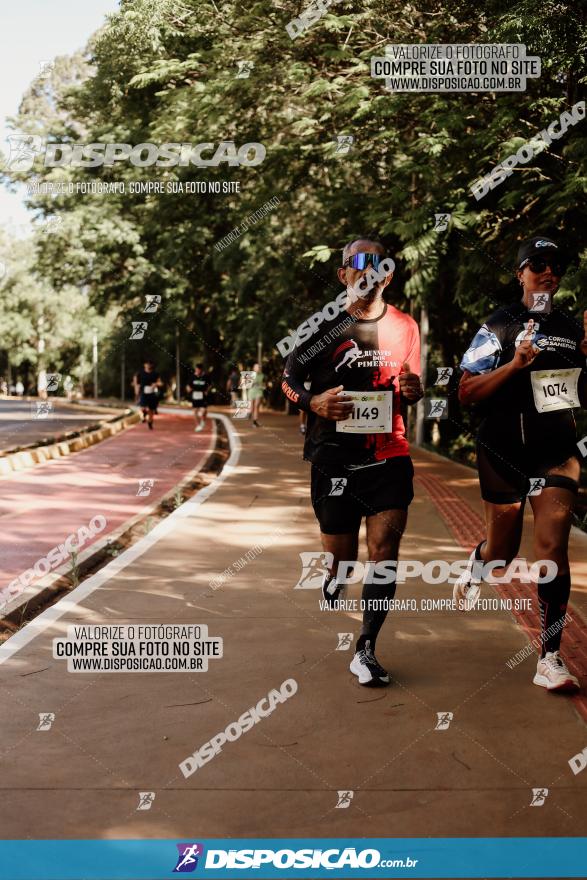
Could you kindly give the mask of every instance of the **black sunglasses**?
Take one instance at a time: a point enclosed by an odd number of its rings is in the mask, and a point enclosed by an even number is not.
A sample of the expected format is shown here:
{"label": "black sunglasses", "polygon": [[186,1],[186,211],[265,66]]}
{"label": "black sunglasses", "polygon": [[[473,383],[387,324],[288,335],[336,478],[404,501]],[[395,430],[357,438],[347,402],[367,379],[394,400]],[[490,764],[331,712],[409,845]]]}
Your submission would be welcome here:
{"label": "black sunglasses", "polygon": [[559,260],[546,257],[532,257],[526,259],[520,266],[520,271],[527,266],[533,273],[538,274],[543,272],[548,267],[550,267],[553,274],[558,277],[562,276],[564,269],[563,265]]}

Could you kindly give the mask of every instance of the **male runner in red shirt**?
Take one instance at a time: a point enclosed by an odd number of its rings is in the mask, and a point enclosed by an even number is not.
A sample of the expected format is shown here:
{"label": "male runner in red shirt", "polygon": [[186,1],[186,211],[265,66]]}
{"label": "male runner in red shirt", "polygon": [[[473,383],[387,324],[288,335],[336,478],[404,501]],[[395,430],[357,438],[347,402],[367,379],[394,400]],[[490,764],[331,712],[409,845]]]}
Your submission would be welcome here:
{"label": "male runner in red shirt", "polygon": [[[382,292],[392,281],[393,270],[373,283],[373,270],[378,271],[386,251],[379,242],[364,238],[350,241],[343,250],[342,266],[337,276],[347,289],[346,303],[338,316],[324,321],[310,339],[295,348],[287,359],[282,386],[286,395],[309,416],[303,456],[312,463],[311,484],[312,505],[320,525],[323,549],[333,555],[333,565],[325,577],[322,592],[329,604],[336,602],[342,588],[335,578],[339,561],[357,561],[358,539],[362,516],[366,517],[369,560],[374,563],[398,559],[399,543],[407,522],[407,509],[413,497],[413,471],[402,413],[402,404],[417,402],[423,395],[420,379],[420,349],[418,325],[410,316],[385,303]],[[390,676],[374,657],[375,642],[395,593],[395,582],[363,584],[363,624],[350,668],[362,685],[388,685]],[[309,391],[303,387],[308,375],[312,383]]]}

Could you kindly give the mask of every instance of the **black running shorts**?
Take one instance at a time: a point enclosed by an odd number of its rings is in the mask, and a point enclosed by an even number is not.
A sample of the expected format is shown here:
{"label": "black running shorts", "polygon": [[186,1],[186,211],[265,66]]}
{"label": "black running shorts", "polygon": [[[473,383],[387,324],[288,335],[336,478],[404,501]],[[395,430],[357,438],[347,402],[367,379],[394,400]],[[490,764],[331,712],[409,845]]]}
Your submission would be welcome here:
{"label": "black running shorts", "polygon": [[321,531],[326,534],[358,533],[362,518],[388,510],[407,510],[414,496],[413,487],[413,465],[410,456],[399,456],[356,469],[341,466],[331,467],[313,464],[311,471],[311,500]]}
{"label": "black running shorts", "polygon": [[569,430],[568,424],[556,418],[559,414],[555,412],[541,417],[550,429],[542,432],[527,418],[518,417],[505,420],[498,426],[484,422],[480,428],[477,440],[477,462],[482,499],[493,504],[510,504],[522,501],[536,485],[535,480],[543,478],[542,488],[564,488],[574,493],[578,491],[578,481],[551,473],[572,458],[578,458],[575,432]]}
{"label": "black running shorts", "polygon": [[146,393],[142,392],[140,396],[140,406],[145,409],[148,409],[156,413],[158,409],[158,395],[154,393]]}

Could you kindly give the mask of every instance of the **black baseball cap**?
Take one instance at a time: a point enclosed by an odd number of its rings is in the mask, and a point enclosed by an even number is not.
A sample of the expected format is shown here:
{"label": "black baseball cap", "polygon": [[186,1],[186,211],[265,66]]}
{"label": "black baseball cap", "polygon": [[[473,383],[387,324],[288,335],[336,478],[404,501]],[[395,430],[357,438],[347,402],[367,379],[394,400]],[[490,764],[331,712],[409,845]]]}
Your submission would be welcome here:
{"label": "black baseball cap", "polygon": [[564,259],[558,244],[552,240],[550,236],[543,235],[530,238],[522,242],[519,248],[517,256],[516,265],[519,270],[529,259],[539,256],[547,256],[552,258],[555,254],[560,263],[564,265]]}

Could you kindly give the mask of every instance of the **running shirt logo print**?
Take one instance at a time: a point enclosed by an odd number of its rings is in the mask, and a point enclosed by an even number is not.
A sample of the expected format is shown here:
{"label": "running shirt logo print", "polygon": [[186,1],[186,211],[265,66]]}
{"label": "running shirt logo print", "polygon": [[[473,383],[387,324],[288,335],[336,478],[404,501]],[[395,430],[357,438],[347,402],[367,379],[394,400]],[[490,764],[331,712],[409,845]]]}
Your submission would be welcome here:
{"label": "running shirt logo print", "polygon": [[335,367],[335,373],[344,366],[349,367],[360,358],[361,354],[358,344],[355,340],[351,338],[342,343],[334,352],[332,358],[334,363],[340,354],[344,353],[344,355],[340,362]]}
{"label": "running shirt logo print", "polygon": [[[547,347],[548,343],[548,339],[545,335],[538,332],[540,328],[540,323],[534,322],[531,340],[534,346],[543,349]],[[517,348],[523,340],[528,330],[528,322],[523,322],[523,328],[517,335],[515,339],[515,347]]]}

